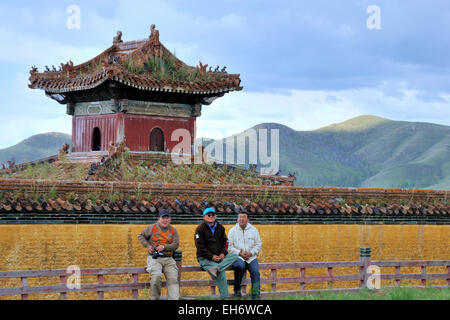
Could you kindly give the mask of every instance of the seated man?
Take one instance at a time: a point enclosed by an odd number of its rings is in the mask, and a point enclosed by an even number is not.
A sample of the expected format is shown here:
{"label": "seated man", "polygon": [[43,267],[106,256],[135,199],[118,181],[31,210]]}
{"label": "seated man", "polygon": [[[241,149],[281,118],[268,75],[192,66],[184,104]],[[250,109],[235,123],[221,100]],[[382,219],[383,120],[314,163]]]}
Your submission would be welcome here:
{"label": "seated man", "polygon": [[260,277],[258,261],[256,256],[259,252],[261,248],[261,242],[259,234],[256,228],[249,223],[248,213],[239,213],[237,224],[230,230],[228,235],[230,252],[239,255],[239,257],[233,266],[234,268],[235,281],[234,286],[234,296],[241,297],[241,285],[242,279],[246,272],[246,270],[249,270],[251,279],[252,287],[251,293],[252,299],[260,299]]}
{"label": "seated man", "polygon": [[225,270],[232,265],[237,260],[238,256],[235,254],[228,254],[227,249],[227,239],[225,229],[220,223],[216,221],[215,210],[212,208],[206,208],[203,213],[204,222],[197,227],[195,233],[195,243],[197,250],[196,254],[198,261],[202,268],[208,272],[213,280],[216,280],[221,299],[227,299],[229,295]]}
{"label": "seated man", "polygon": [[169,211],[163,208],[159,214],[159,218],[157,223],[150,225],[138,235],[138,239],[147,250],[149,254],[147,258],[147,270],[151,275],[150,300],[156,300],[160,298],[162,281],[162,272],[164,272],[167,282],[168,300],[179,300],[178,268],[175,261],[173,255],[179,246],[179,238],[177,230],[170,225],[171,219]]}

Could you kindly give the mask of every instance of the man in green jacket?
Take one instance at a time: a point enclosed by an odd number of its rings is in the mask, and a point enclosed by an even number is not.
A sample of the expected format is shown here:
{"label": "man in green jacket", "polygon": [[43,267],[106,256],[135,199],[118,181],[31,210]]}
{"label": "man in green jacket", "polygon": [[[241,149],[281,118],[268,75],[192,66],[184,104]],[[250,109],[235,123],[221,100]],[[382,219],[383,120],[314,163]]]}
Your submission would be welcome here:
{"label": "man in green jacket", "polygon": [[229,295],[225,270],[234,263],[239,258],[235,253],[228,254],[227,250],[228,244],[225,229],[216,219],[215,210],[212,208],[208,208],[204,210],[203,215],[204,222],[197,227],[195,233],[195,243],[197,250],[197,259],[201,267],[208,272],[213,280],[216,280],[221,299],[227,299]]}

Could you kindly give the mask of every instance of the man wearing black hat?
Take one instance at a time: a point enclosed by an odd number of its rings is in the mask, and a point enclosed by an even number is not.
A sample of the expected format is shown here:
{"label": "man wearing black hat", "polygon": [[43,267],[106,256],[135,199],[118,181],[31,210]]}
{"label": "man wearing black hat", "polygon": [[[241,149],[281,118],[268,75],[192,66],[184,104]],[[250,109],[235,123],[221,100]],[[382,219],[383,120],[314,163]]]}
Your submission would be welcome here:
{"label": "man wearing black hat", "polygon": [[179,238],[177,230],[171,224],[171,218],[168,210],[162,209],[159,214],[159,218],[156,224],[150,225],[138,235],[138,239],[143,246],[147,248],[149,254],[147,258],[147,270],[151,275],[150,300],[156,300],[160,298],[161,288],[161,278],[163,271],[166,278],[168,296],[168,300],[179,300],[179,294],[178,271],[173,255],[179,246]]}

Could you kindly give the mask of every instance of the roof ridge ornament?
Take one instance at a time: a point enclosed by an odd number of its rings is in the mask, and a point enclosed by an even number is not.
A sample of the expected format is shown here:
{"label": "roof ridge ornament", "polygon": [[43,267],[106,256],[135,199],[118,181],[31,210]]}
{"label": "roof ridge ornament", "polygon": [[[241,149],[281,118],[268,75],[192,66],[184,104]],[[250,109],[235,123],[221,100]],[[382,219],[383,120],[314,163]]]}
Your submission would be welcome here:
{"label": "roof ridge ornament", "polygon": [[121,40],[122,34],[123,33],[119,30],[118,32],[117,30],[117,33],[115,37],[113,37],[113,45],[117,45],[123,42],[122,38]]}
{"label": "roof ridge ornament", "polygon": [[159,40],[159,31],[155,29],[155,24],[151,24],[151,25],[150,29],[151,33],[149,37],[150,41],[151,41],[158,44],[160,43]]}
{"label": "roof ridge ornament", "polygon": [[208,64],[203,65],[201,61],[199,61],[199,65],[197,66],[197,70],[198,68],[201,74],[202,74],[206,73],[206,69],[208,66]]}
{"label": "roof ridge ornament", "polygon": [[34,64],[31,68],[30,73],[30,75],[37,73],[38,73],[38,69]]}
{"label": "roof ridge ornament", "polygon": [[65,64],[61,63],[62,72],[66,73],[69,77],[73,71],[74,73],[74,66],[72,61],[70,60]]}

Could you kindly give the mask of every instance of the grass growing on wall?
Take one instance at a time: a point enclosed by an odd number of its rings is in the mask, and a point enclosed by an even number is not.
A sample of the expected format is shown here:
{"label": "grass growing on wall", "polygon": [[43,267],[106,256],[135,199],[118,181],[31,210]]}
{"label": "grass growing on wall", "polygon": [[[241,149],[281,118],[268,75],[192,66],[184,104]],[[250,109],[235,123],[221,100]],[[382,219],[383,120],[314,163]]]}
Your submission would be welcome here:
{"label": "grass growing on wall", "polygon": [[128,72],[139,75],[147,73],[153,77],[160,80],[179,81],[190,81],[197,82],[201,81],[205,82],[218,81],[222,78],[220,74],[210,74],[206,72],[202,72],[198,69],[179,64],[174,56],[170,55],[163,55],[162,57],[156,56],[150,56],[143,64],[135,62],[132,56],[129,56],[125,61],[125,67]]}
{"label": "grass growing on wall", "polygon": [[422,289],[420,288],[413,288],[401,287],[399,288],[382,288],[378,290],[363,289],[356,293],[340,292],[341,293],[325,292],[321,292],[316,294],[294,295],[290,295],[283,297],[269,297],[266,299],[295,300],[450,300],[450,288],[435,289],[430,287]]}
{"label": "grass growing on wall", "polygon": [[[238,167],[234,169],[230,169],[223,165],[201,164],[176,164],[170,161],[166,163],[161,163],[151,160],[130,160],[128,153],[124,152],[120,157],[113,159],[109,167],[102,166],[97,172],[97,179],[105,181],[142,182],[147,183],[187,183],[220,185],[229,184],[262,185],[264,181],[256,170],[247,170]],[[64,160],[52,163],[45,162],[27,166],[22,170],[17,170],[13,173],[7,172],[0,172],[0,178],[31,179],[62,180],[73,180],[84,181],[88,175],[90,164],[86,163],[71,163],[63,159]]]}

